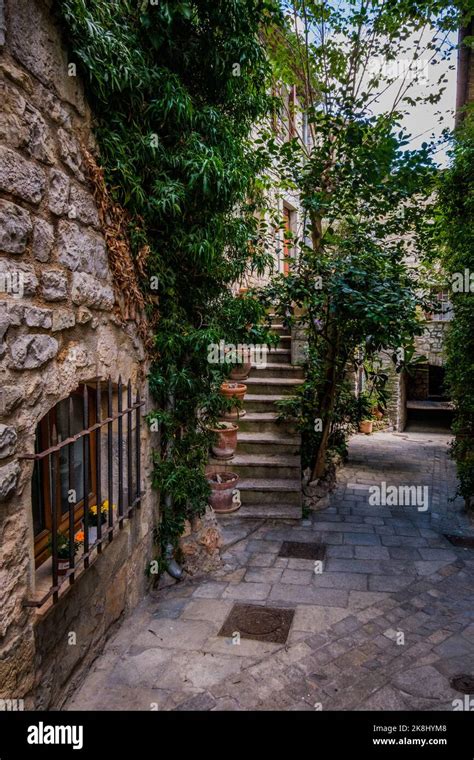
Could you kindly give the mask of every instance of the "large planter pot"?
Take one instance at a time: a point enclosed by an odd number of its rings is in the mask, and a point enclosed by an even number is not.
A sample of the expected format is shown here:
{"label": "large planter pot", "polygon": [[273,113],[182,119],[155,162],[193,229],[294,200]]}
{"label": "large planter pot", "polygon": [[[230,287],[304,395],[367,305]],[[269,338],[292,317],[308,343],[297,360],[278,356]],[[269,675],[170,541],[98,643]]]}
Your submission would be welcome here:
{"label": "large planter pot", "polygon": [[372,433],[373,429],[373,421],[371,420],[364,420],[359,423],[359,431],[362,433],[367,434],[367,435]]}
{"label": "large planter pot", "polygon": [[213,455],[218,459],[222,459],[224,460],[231,459],[234,455],[237,444],[237,438],[238,426],[230,422],[222,422],[218,428],[211,428],[211,432],[215,433],[217,437],[216,442],[211,447]]}
{"label": "large planter pot", "polygon": [[211,493],[209,497],[209,503],[216,513],[221,514],[227,514],[235,512],[240,508],[241,504],[238,491],[236,486],[239,476],[232,472],[221,472],[213,474],[208,480],[211,489]]}
{"label": "large planter pot", "polygon": [[251,366],[252,366],[250,361],[244,363],[235,365],[232,369],[230,373],[230,379],[236,381],[241,381],[246,380],[251,370]]}
{"label": "large planter pot", "polygon": [[[223,396],[227,398],[234,398],[242,402],[247,391],[247,387],[245,384],[237,382],[223,382],[220,387],[220,391]],[[234,407],[227,411],[223,415],[223,419],[232,421],[237,420],[245,415],[245,410]]]}

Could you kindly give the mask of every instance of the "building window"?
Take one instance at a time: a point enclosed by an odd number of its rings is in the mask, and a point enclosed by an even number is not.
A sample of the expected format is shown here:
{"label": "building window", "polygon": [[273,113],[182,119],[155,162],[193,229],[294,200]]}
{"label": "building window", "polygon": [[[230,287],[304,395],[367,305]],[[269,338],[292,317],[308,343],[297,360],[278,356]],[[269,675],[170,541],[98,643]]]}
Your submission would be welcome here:
{"label": "building window", "polygon": [[130,518],[141,503],[140,472],[140,417],[142,405],[138,391],[132,399],[131,382],[124,386],[120,380],[114,387],[110,379],[106,382],[97,381],[80,386],[75,392],[52,408],[38,424],[35,435],[35,453],[22,458],[34,460],[32,479],[32,510],[36,575],[36,597],[27,601],[27,606],[40,607],[52,598],[53,603],[96,558],[113,538],[114,532],[123,528],[124,521]]}
{"label": "building window", "polygon": [[273,88],[272,93],[273,97],[278,99],[279,105],[272,111],[272,128],[275,134],[280,137],[285,141],[293,139],[296,135],[296,89],[295,85],[288,87],[284,84]]}
{"label": "building window", "polygon": [[[50,555],[49,547],[52,530],[53,501],[55,506],[56,531],[64,534],[68,529],[71,498],[74,503],[74,520],[75,528],[79,529],[84,513],[84,504],[91,506],[96,499],[97,473],[95,469],[95,441],[93,436],[88,439],[77,439],[71,445],[60,448],[52,455],[35,460],[32,485],[32,503],[35,544],[35,563],[38,568]],[[37,426],[35,442],[35,454],[54,448],[67,439],[75,436],[96,422],[95,396],[91,388],[80,386],[71,396],[61,401],[47,413]],[[84,487],[88,490],[87,500],[84,499]],[[88,403],[84,405],[84,392]]]}
{"label": "building window", "polygon": [[294,233],[295,212],[287,207],[285,206],[283,209],[283,273],[288,276],[290,269],[290,260],[294,254],[294,249],[292,237]]}
{"label": "building window", "polygon": [[440,291],[433,295],[437,303],[437,309],[433,312],[426,315],[428,319],[433,321],[444,322],[452,320],[452,305],[449,298],[449,293],[446,291]]}

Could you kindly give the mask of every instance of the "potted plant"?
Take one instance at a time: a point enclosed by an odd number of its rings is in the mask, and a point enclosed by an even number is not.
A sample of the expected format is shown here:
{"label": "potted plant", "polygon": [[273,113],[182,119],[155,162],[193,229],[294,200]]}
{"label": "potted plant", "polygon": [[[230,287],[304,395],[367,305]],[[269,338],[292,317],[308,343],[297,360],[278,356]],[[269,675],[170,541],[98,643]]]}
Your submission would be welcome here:
{"label": "potted plant", "polygon": [[359,432],[366,434],[371,434],[373,431],[373,420],[371,419],[364,419],[359,422]]}
{"label": "potted plant", "polygon": [[[70,568],[70,542],[69,537],[61,533],[57,533],[57,570],[58,576],[64,576]],[[80,545],[83,541],[84,535],[82,531],[80,531],[74,536],[73,549],[73,554],[76,554]],[[52,551],[52,541],[50,537],[49,543],[49,547]]]}
{"label": "potted plant", "polygon": [[209,497],[209,504],[218,514],[228,514],[236,511],[240,508],[241,504],[239,496],[239,492],[236,486],[239,477],[236,473],[220,471],[208,476],[208,482],[211,488],[211,493]]}
{"label": "potted plant", "polygon": [[247,386],[243,383],[228,381],[224,381],[220,387],[220,392],[223,397],[228,400],[232,399],[237,401],[237,405],[233,405],[230,409],[226,410],[222,415],[225,420],[236,420],[240,417],[244,416],[245,412],[241,407],[245,395],[247,391]]}
{"label": "potted plant", "polygon": [[233,367],[230,373],[230,379],[236,381],[242,381],[247,379],[250,373],[252,364],[248,361],[237,364]]}
{"label": "potted plant", "polygon": [[366,434],[371,434],[373,430],[373,416],[372,411],[374,403],[373,398],[367,392],[361,392],[357,400],[357,413],[359,429],[359,432]]}
{"label": "potted plant", "polygon": [[214,428],[210,428],[211,432],[216,433],[216,441],[211,447],[213,455],[218,459],[231,459],[234,455],[237,444],[237,436],[238,426],[230,422],[221,421]]}
{"label": "potted plant", "polygon": [[237,357],[236,362],[232,368],[229,376],[231,380],[236,381],[241,381],[246,380],[250,373],[252,365],[251,360],[250,353],[247,349],[242,355],[242,357]]}
{"label": "potted plant", "polygon": [[109,508],[109,504],[108,500],[103,500],[99,511],[97,505],[90,506],[88,510],[88,531],[89,545],[94,544],[97,540],[97,528],[100,518],[100,525],[104,524],[107,520]]}

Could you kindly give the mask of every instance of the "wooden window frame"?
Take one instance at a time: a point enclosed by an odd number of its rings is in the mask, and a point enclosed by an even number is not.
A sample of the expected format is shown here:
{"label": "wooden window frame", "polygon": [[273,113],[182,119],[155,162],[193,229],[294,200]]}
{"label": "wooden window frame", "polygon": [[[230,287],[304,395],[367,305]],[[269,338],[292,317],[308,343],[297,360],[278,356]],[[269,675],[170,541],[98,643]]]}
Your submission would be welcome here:
{"label": "wooden window frame", "polygon": [[[40,469],[41,481],[41,496],[44,513],[45,526],[40,533],[34,535],[34,556],[36,569],[50,557],[49,542],[52,531],[52,494],[49,489],[50,481],[48,471],[51,457],[46,456],[36,463]],[[52,445],[51,436],[52,423],[57,419],[57,404],[39,421],[37,429],[39,431],[40,451],[44,451]],[[90,488],[87,500],[88,508],[96,502],[97,480],[95,448],[95,436],[91,435],[89,439],[89,478]],[[95,395],[93,389],[86,385],[88,394],[89,426],[95,424],[97,420],[97,411],[95,403]],[[84,516],[84,508],[85,498],[75,505],[74,514],[75,531],[79,529]],[[67,535],[69,523],[69,512],[59,515],[59,520],[56,532]],[[83,399],[84,385],[81,385],[69,395]],[[55,488],[60,490],[61,480],[59,467],[57,467]]]}
{"label": "wooden window frame", "polygon": [[295,211],[287,206],[283,206],[283,220],[284,224],[283,237],[283,275],[288,276],[290,269],[290,261],[293,257],[294,249],[293,240],[289,240],[287,236],[289,233],[294,234]]}

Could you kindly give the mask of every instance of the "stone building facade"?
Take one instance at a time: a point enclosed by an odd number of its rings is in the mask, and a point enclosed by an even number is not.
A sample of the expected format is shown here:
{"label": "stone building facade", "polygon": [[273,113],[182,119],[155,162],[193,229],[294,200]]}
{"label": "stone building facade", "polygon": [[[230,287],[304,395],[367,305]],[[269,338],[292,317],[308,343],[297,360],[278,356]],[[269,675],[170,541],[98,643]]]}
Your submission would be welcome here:
{"label": "stone building facade", "polygon": [[[150,485],[149,448],[154,444],[144,423],[138,427],[141,449],[137,442],[137,418],[133,415],[133,433],[137,452],[134,489],[142,493],[141,504],[104,545],[102,552],[94,551],[88,568],[78,572],[73,584],[63,582],[56,604],[51,596],[44,605],[34,607],[45,584],[45,563],[37,558],[34,503],[47,501],[43,485],[34,480],[36,464],[32,458],[42,422],[77,390],[94,395],[98,379],[106,390],[108,377],[117,403],[119,377],[144,399],[139,415],[147,412],[146,355],[136,321],[121,317],[116,298],[121,285],[114,279],[96,200],[89,180],[85,156],[95,151],[91,128],[91,117],[80,81],[75,73],[54,21],[49,0],[0,0],[0,62],[2,111],[0,125],[0,678],[0,698],[25,701],[25,707],[43,709],[60,707],[101,648],[113,626],[139,602],[147,588],[146,563],[152,557],[156,499]],[[117,458],[122,444],[113,421],[113,473],[117,474]],[[101,443],[102,463],[94,476],[95,487],[104,474],[106,451]],[[96,419],[108,412],[95,408]]]}

